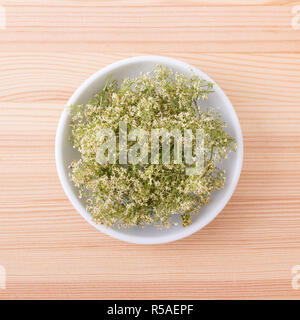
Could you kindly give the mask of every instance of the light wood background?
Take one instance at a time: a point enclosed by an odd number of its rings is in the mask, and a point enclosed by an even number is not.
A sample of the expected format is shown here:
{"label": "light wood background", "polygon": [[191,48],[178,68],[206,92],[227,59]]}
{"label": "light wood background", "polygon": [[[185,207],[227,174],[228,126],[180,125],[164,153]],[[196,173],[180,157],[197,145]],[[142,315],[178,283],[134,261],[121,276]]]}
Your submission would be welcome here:
{"label": "light wood background", "polygon": [[[6,290],[0,290],[0,299],[62,298],[121,299],[176,298],[210,299],[221,298],[293,298],[300,298],[300,291],[292,288],[292,267],[300,264],[300,31],[291,27],[293,1],[246,0],[166,1],[84,1],[0,0],[6,11],[7,29],[0,29],[0,264],[6,268],[7,277]],[[123,243],[97,231],[76,212],[66,197],[57,177],[54,158],[54,141],[57,122],[65,104],[72,93],[90,75],[107,64],[128,57],[143,54],[164,55],[181,59],[198,67],[216,80],[229,96],[240,119],[244,136],[245,152],[243,171],[236,192],[222,213],[204,229],[185,239],[165,245],[145,246]]]}

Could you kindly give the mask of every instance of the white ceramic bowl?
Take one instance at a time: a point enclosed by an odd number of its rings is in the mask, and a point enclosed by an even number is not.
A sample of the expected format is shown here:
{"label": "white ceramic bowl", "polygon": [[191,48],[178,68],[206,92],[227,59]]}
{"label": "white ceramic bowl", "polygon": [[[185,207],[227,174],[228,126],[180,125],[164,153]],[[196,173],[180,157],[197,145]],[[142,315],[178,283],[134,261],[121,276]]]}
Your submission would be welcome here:
{"label": "white ceramic bowl", "polygon": [[[226,170],[226,180],[225,187],[221,190],[212,193],[211,202],[207,205],[201,208],[199,215],[193,218],[193,222],[190,226],[183,228],[180,224],[169,229],[160,230],[154,227],[144,227],[146,228],[134,227],[125,229],[109,228],[100,225],[93,222],[90,215],[86,210],[84,201],[78,198],[77,190],[69,179],[68,175],[69,171],[68,166],[72,160],[79,157],[78,153],[73,149],[71,144],[68,139],[70,135],[70,118],[66,109],[63,112],[57,128],[55,150],[57,171],[64,190],[73,205],[82,216],[92,225],[99,230],[113,237],[124,241],[141,244],[159,244],[177,240],[188,236],[202,228],[215,218],[225,206],[231,197],[238,182],[242,166],[243,156],[243,145],[242,134],[238,118],[228,98],[218,85],[215,84],[214,88],[215,92],[209,95],[209,99],[205,102],[205,106],[220,107],[223,118],[227,124],[227,132],[231,135],[236,138],[238,146],[236,153],[231,153],[230,157],[221,164]],[[136,77],[142,72],[151,71],[156,64],[160,64],[171,68],[179,73],[188,74],[192,71],[204,79],[212,81],[206,74],[188,64],[172,58],[157,56],[140,56],[120,61],[107,66],[94,74],[77,89],[68,102],[67,106],[72,105],[86,103],[97,92],[102,89],[108,76],[112,74],[112,78],[120,81],[126,77]]]}

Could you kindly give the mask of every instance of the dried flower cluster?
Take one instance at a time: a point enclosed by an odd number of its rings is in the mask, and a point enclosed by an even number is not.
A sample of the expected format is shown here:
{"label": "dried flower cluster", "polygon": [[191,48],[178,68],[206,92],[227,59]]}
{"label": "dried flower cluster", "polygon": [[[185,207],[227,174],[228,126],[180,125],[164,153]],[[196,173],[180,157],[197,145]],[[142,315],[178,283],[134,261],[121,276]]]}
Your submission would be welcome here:
{"label": "dried flower cluster", "polygon": [[[199,208],[209,203],[211,191],[223,188],[225,179],[224,171],[218,168],[218,163],[227,157],[228,153],[236,149],[235,140],[224,131],[225,123],[221,119],[220,114],[212,109],[206,110],[200,110],[201,101],[208,98],[209,93],[213,91],[213,84],[194,75],[188,76],[176,73],[171,70],[158,65],[151,73],[145,73],[134,79],[127,78],[119,85],[114,81],[108,81],[103,89],[86,104],[73,106],[71,110],[72,143],[81,155],[80,160],[74,160],[70,166],[71,172],[71,178],[79,190],[80,195],[86,199],[87,209],[95,221],[106,226],[117,226],[122,227],[154,225],[158,227],[168,227],[173,224],[172,217],[180,214],[183,227],[191,224],[191,216],[199,213]],[[150,164],[122,165],[118,163],[101,165],[96,160],[96,155],[99,144],[96,133],[102,128],[112,128],[117,135],[120,121],[127,121],[128,129],[141,128],[148,131],[154,128],[165,128],[169,130],[174,128],[195,130],[200,127],[205,133],[204,148],[204,172],[200,175],[186,175],[186,164]]]}

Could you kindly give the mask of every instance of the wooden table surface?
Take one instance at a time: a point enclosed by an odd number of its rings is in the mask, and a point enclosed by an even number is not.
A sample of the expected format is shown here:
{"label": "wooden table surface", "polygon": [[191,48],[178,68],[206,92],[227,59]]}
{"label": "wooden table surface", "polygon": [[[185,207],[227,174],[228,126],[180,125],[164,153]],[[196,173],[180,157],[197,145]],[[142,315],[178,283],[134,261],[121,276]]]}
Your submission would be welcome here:
{"label": "wooden table surface", "polygon": [[[6,25],[0,29],[0,262],[6,270],[6,290],[0,289],[0,299],[63,298],[117,299],[190,298],[194,299],[245,298],[300,298],[300,290],[292,287],[292,267],[300,264],[300,31],[293,1],[245,0],[166,1],[152,0],[142,1],[134,0],[124,1],[10,0],[0,2],[6,13]],[[210,75],[227,93],[235,108],[240,120],[244,136],[245,154],[243,170],[237,189],[227,206],[215,220],[202,230],[187,238],[170,244],[145,246],[124,243],[99,232],[87,223],[74,209],[64,193],[57,176],[54,158],[54,138],[59,117],[69,97],[79,85],[93,73],[108,64],[124,58],[144,54],[164,55],[177,58],[194,65]]]}

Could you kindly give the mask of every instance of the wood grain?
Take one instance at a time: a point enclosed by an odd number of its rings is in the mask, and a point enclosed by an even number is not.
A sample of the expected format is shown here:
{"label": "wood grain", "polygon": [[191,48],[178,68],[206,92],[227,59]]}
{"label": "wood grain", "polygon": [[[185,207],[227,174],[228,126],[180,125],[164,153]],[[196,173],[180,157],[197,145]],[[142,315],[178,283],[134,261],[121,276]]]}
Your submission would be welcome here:
{"label": "wood grain", "polygon": [[[89,1],[1,1],[7,12],[7,28],[0,32],[0,265],[6,266],[7,288],[0,291],[0,299],[63,298],[103,299],[178,298],[233,298],[285,298],[300,299],[300,291],[292,288],[292,267],[300,264],[300,32],[291,28],[291,7],[297,3],[290,1],[160,1],[113,1],[109,2]],[[90,75],[101,67],[120,59],[141,54],[162,54],[187,61],[210,75],[227,93],[235,108],[241,121],[245,146],[245,159],[240,182],[230,202],[219,216],[205,228],[188,238],[169,244],[154,246],[141,246],[123,243],[98,232],[84,221],[73,208],[62,190],[56,172],[54,158],[54,137],[59,116],[66,102],[75,89]]]}

